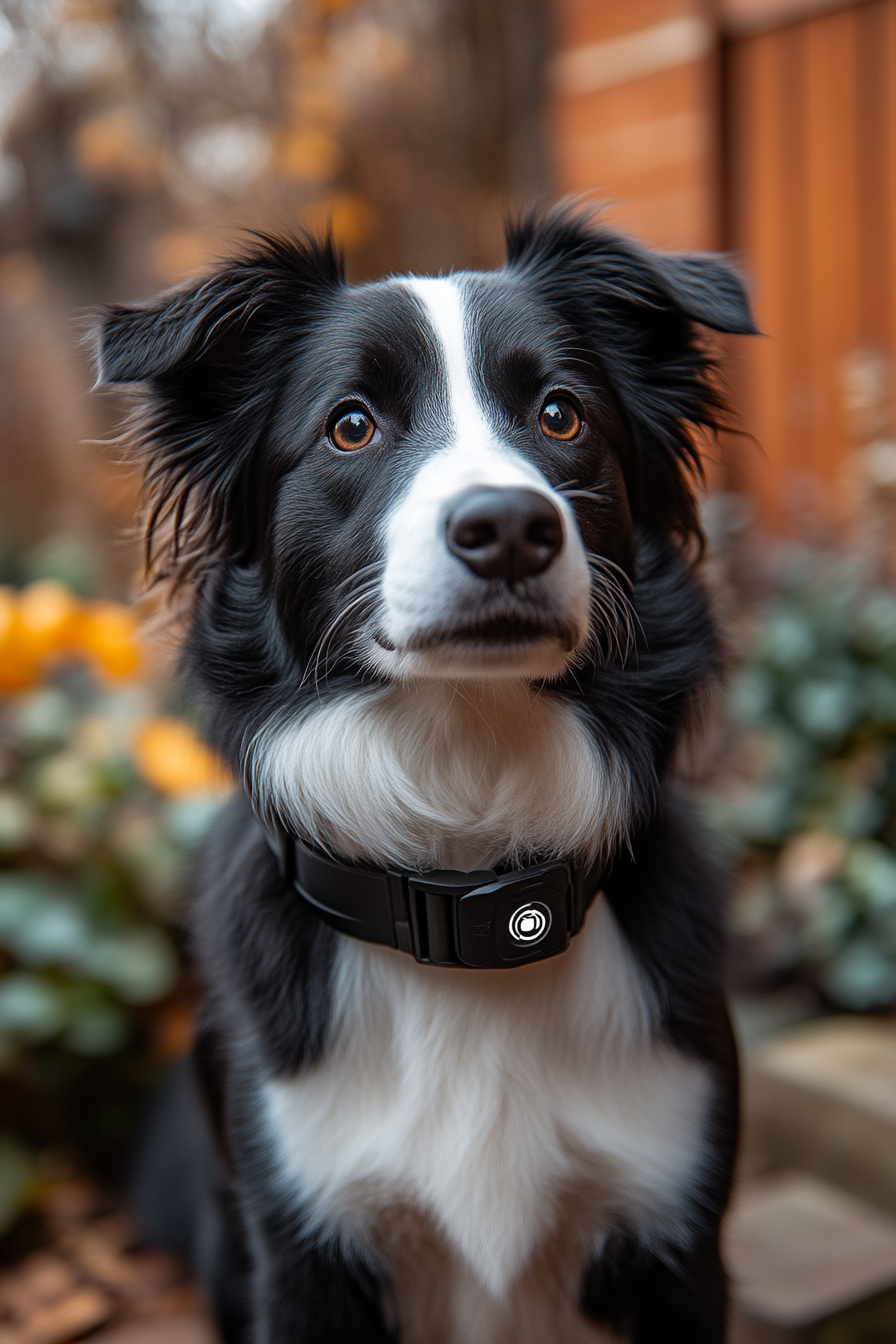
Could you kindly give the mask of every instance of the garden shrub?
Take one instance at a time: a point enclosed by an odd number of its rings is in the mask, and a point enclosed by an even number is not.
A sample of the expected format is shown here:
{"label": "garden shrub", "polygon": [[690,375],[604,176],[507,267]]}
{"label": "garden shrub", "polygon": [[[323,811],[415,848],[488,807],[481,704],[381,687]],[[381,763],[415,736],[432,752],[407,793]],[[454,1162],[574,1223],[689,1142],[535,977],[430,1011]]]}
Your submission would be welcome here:
{"label": "garden shrub", "polygon": [[189,1033],[189,996],[181,981],[175,920],[188,856],[206,830],[230,784],[218,763],[183,721],[159,714],[159,697],[142,678],[135,613],[121,604],[80,599],[58,580],[44,580],[20,589],[0,588],[0,1112],[0,1231],[59,1164],[112,1173],[126,1149],[140,1101],[166,1059],[184,1047]]}
{"label": "garden shrub", "polygon": [[808,547],[793,547],[784,554],[773,599],[754,622],[745,663],[732,687],[731,712],[741,738],[734,764],[708,806],[715,824],[737,843],[743,878],[735,908],[736,927],[759,944],[770,975],[810,982],[832,1005],[855,1010],[879,1009],[896,1002],[896,594],[864,560]]}

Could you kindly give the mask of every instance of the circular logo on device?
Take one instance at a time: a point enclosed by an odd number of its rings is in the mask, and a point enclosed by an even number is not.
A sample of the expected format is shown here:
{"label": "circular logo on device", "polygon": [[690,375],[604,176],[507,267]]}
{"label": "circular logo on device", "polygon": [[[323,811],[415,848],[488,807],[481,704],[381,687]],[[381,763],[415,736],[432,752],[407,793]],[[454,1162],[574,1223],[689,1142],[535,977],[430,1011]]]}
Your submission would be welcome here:
{"label": "circular logo on device", "polygon": [[550,930],[552,919],[551,910],[542,902],[532,902],[517,908],[509,918],[509,932],[512,939],[517,943],[530,944],[540,941]]}

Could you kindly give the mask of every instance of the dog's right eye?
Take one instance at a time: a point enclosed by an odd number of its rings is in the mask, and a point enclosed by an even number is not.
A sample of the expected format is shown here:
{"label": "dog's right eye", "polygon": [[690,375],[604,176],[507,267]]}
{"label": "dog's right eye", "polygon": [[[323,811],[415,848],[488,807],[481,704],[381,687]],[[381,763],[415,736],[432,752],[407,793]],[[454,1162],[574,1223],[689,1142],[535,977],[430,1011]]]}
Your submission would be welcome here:
{"label": "dog's right eye", "polygon": [[578,412],[568,398],[557,395],[549,398],[543,407],[539,418],[540,428],[547,438],[568,441],[576,437],[582,429],[582,421]]}
{"label": "dog's right eye", "polygon": [[361,409],[353,409],[342,414],[333,422],[329,431],[329,439],[335,447],[344,452],[351,452],[366,447],[372,440],[377,427],[371,416]]}

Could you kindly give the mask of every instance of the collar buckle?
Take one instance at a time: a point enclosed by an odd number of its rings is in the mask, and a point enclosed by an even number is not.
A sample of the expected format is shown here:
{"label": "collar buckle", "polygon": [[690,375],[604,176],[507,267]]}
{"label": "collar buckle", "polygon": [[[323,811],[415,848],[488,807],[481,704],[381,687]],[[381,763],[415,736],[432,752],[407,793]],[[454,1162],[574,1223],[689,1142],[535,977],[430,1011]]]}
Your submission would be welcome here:
{"label": "collar buckle", "polygon": [[544,863],[501,874],[491,870],[415,872],[369,868],[332,859],[292,836],[280,835],[281,872],[316,915],[338,931],[363,940],[392,947],[411,955],[421,964],[487,969],[511,968],[560,954],[580,928],[601,881],[597,863],[586,871],[568,863]]}
{"label": "collar buckle", "polygon": [[542,864],[501,875],[489,870],[469,873],[439,871],[405,876],[413,956],[419,961],[437,965],[479,968],[505,968],[555,955],[567,949],[571,933],[571,879],[567,864]]}

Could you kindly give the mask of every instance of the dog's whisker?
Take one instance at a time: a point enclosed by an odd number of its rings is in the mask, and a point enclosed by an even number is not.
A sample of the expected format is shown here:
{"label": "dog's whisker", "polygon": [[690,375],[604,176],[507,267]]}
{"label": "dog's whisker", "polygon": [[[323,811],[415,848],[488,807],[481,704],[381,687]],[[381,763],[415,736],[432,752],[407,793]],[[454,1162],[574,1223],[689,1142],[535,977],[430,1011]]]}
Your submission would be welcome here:
{"label": "dog's whisker", "polygon": [[633,591],[633,583],[629,575],[615,562],[606,557],[586,549],[586,559],[589,565],[614,572],[629,591]]}
{"label": "dog's whisker", "polygon": [[321,636],[315,648],[314,658],[319,661],[320,657],[339,626],[346,617],[361,604],[374,596],[378,585],[372,583],[363,586],[362,590],[354,595],[346,603]]}
{"label": "dog's whisker", "polygon": [[628,581],[628,576],[613,562],[589,552],[588,559],[593,577],[590,597],[592,642],[598,649],[602,640],[607,657],[616,658],[624,664],[635,647],[635,622],[640,623],[631,601],[620,583],[620,576]]}
{"label": "dog's whisker", "polygon": [[378,585],[369,580],[361,592],[357,594],[343,607],[324,632],[318,641],[308,661],[308,665],[300,683],[300,687],[304,685],[308,679],[309,671],[313,671],[315,690],[319,683],[320,662],[324,652],[339,626],[348,615],[362,603],[373,597]]}
{"label": "dog's whisker", "polygon": [[380,573],[382,569],[382,562],[378,560],[366,565],[355,571],[337,584],[335,590],[337,591],[367,576]]}
{"label": "dog's whisker", "polygon": [[598,492],[582,489],[571,489],[558,487],[557,492],[567,499],[580,498],[589,500],[600,503],[607,502],[609,498],[607,495]]}
{"label": "dog's whisker", "polygon": [[[632,623],[636,624],[643,637],[643,627],[632,601],[633,585],[628,575],[614,562],[589,552],[587,558],[593,577],[599,581],[599,586],[609,588],[623,607],[626,620],[632,633]],[[630,634],[629,645],[632,642]]]}

